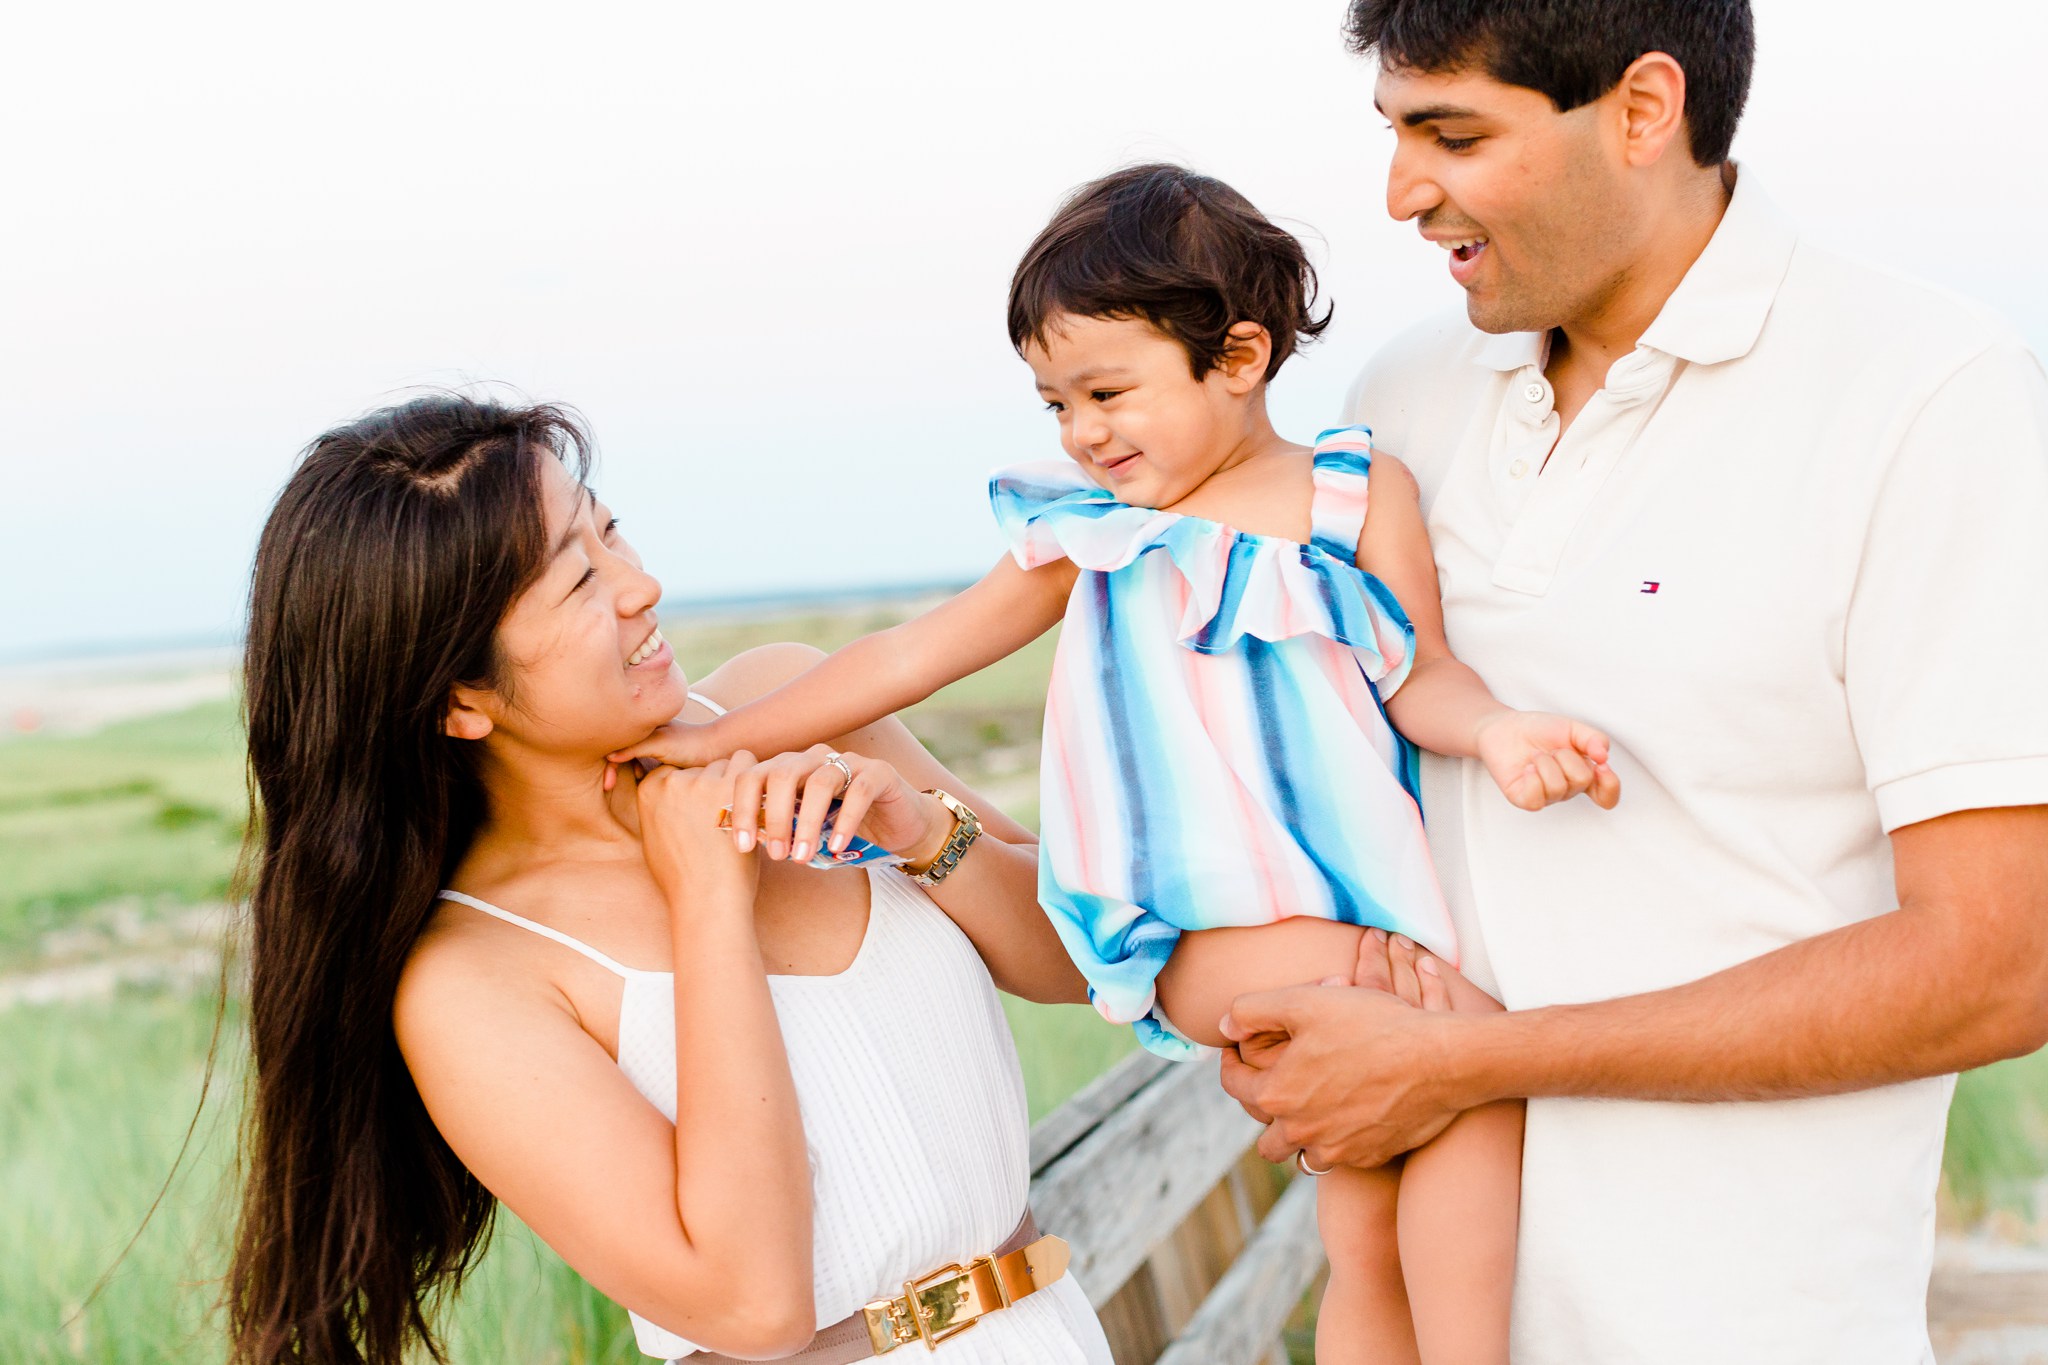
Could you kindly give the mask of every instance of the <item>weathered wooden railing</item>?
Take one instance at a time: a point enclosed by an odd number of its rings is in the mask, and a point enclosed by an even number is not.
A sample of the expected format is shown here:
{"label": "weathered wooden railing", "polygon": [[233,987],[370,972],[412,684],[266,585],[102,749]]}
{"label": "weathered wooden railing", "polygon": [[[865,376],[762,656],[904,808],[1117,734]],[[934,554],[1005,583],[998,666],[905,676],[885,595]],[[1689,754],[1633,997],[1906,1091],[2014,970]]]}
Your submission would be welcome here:
{"label": "weathered wooden railing", "polygon": [[1172,1065],[1142,1052],[1125,1060],[1033,1128],[1031,1205],[1040,1225],[1065,1237],[1073,1247],[1073,1268],[1101,1314],[1119,1365],[1287,1365],[1281,1331],[1324,1264],[1315,1229],[1313,1183],[1286,1177],[1250,1150],[1259,1129],[1220,1088],[1216,1060]]}
{"label": "weathered wooden railing", "polygon": [[[1324,1265],[1314,1226],[1314,1186],[1264,1162],[1249,1148],[1259,1129],[1219,1088],[1217,1061],[1173,1065],[1141,1052],[1125,1060],[1032,1128],[1032,1207],[1042,1227],[1061,1234],[1074,1246],[1073,1266],[1103,1319],[1118,1365],[1287,1365],[1281,1331]],[[1929,1292],[1930,1324],[1943,1359],[1966,1359],[1982,1365],[2048,1365],[2048,1252],[2013,1252],[2007,1264],[1938,1266]],[[2044,1182],[2042,1217],[2048,1222],[2048,1182]]]}

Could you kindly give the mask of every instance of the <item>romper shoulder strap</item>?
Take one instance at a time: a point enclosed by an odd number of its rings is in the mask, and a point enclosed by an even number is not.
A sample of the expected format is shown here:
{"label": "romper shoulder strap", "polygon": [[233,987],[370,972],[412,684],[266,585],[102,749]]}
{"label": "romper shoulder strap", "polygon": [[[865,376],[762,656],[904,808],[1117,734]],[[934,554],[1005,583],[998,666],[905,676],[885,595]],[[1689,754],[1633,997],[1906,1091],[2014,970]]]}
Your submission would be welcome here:
{"label": "romper shoulder strap", "polygon": [[639,969],[627,968],[596,949],[558,930],[524,918],[462,893],[444,889],[438,893],[439,898],[460,903],[570,948],[621,978],[655,974]]}
{"label": "romper shoulder strap", "polygon": [[1314,449],[1311,515],[1314,545],[1347,564],[1354,564],[1366,517],[1368,501],[1368,478],[1371,461],[1371,429],[1360,426],[1335,429],[1322,433]]}
{"label": "romper shoulder strap", "polygon": [[716,717],[725,715],[727,709],[704,695],[692,691],[687,694],[689,699],[695,701],[710,710]]}

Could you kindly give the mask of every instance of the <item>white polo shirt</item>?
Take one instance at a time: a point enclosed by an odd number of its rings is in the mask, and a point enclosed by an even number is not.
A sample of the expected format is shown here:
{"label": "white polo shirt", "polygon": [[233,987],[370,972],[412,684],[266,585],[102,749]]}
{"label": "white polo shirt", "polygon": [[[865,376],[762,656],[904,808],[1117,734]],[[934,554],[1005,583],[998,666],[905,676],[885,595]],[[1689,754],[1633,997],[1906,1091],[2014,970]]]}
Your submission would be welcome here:
{"label": "white polo shirt", "polygon": [[[1805,244],[1746,173],[1714,238],[1651,328],[1559,442],[1541,334],[1484,336],[1459,316],[1413,330],[1361,374],[1347,412],[1419,476],[1438,564],[1450,645],[1511,705],[1579,716],[1612,734],[1624,798],[1611,814],[1580,800],[1532,814],[1510,808],[1476,762],[1426,761],[1425,816],[1469,970],[1515,1008],[1597,1000],[1673,986],[1897,906],[1887,831],[1956,810],[2048,802],[2048,380],[2010,330],[1980,309]],[[1932,1359],[1923,1320],[1950,1077],[1832,1098],[1706,1105],[1540,1099],[1529,1106],[1513,1355],[1518,1365],[1656,1362],[1912,1365]]]}

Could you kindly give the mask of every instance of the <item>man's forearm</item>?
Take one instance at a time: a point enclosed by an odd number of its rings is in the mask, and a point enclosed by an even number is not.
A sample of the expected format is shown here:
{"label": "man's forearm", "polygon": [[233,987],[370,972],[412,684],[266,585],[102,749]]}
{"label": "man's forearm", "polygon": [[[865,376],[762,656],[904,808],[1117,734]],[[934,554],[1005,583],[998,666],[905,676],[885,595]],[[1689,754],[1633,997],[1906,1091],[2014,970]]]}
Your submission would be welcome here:
{"label": "man's forearm", "polygon": [[2031,1051],[2042,1044],[2041,962],[2048,943],[1987,944],[1980,920],[1910,906],[1800,942],[1681,987],[1598,1003],[1551,1007],[1473,1018],[1456,1035],[1447,1074],[1458,1108],[1507,1097],[1567,1096],[1676,1101],[1758,1100],[1837,1093],[1955,1071]]}
{"label": "man's forearm", "polygon": [[[1783,948],[1685,986],[1597,1003],[1491,1014],[1442,1013],[1407,989],[1334,991],[1308,987],[1251,994],[1234,1002],[1224,1031],[1240,1048],[1224,1056],[1224,1087],[1268,1126],[1259,1150],[1274,1161],[1308,1148],[1314,1160],[1372,1167],[1432,1139],[1458,1112],[1506,1098],[1573,1097],[1704,1102],[1788,1098],[1844,1092],[1958,1070],[2048,1047],[2048,805],[1960,811],[1902,827],[1891,834],[1900,909]],[[1389,945],[1390,964],[1414,951],[1403,940]]]}

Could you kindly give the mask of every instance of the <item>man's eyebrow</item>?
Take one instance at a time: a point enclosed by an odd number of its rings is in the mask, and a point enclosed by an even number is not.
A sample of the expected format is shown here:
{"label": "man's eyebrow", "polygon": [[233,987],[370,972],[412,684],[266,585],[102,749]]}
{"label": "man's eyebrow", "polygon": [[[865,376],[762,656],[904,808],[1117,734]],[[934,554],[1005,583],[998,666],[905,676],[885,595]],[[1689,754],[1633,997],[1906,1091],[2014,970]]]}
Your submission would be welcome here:
{"label": "man's eyebrow", "polygon": [[1483,116],[1478,111],[1468,107],[1442,104],[1421,107],[1405,113],[1400,118],[1404,126],[1412,128],[1428,123],[1466,119],[1475,119]]}
{"label": "man's eyebrow", "polygon": [[[563,534],[550,556],[551,560],[565,552],[578,533],[577,518],[573,513],[568,521]],[[578,511],[581,512],[581,503],[587,503],[594,508],[596,500],[594,492],[586,486],[582,490],[583,498],[579,503]]]}

